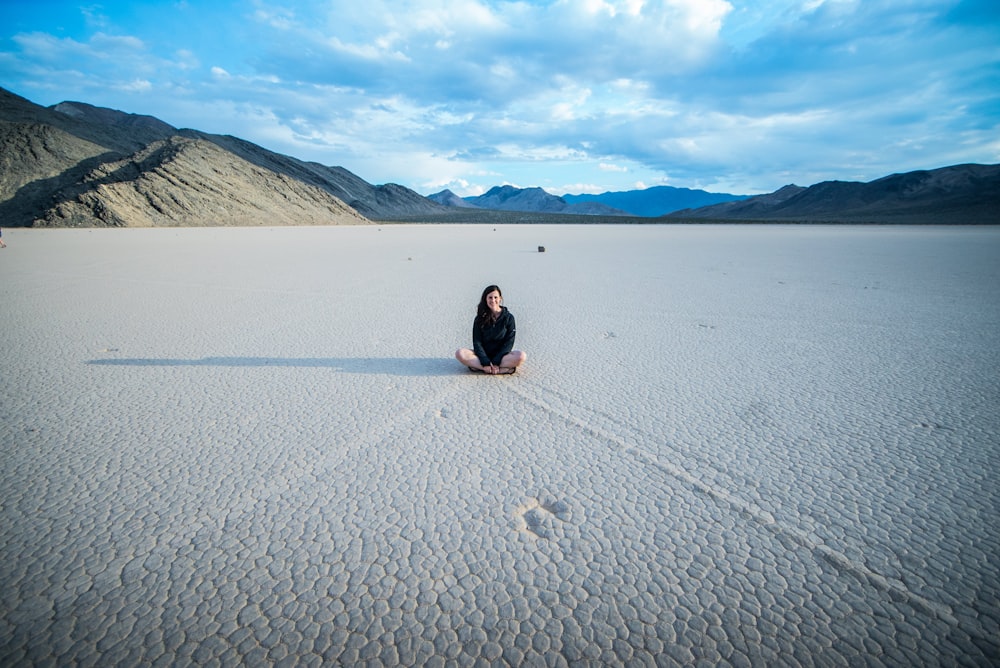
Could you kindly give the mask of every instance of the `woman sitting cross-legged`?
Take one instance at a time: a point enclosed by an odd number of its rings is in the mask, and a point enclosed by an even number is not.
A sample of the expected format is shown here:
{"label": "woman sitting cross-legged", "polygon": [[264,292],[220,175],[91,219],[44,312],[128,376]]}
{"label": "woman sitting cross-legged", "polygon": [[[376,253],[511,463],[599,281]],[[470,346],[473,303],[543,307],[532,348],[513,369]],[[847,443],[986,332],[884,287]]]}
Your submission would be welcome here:
{"label": "woman sitting cross-legged", "polygon": [[513,349],[516,333],[515,319],[508,309],[502,305],[502,295],[498,286],[492,285],[484,289],[473,325],[473,349],[462,348],[455,352],[456,359],[470,369],[492,375],[511,374],[526,360],[526,353]]}

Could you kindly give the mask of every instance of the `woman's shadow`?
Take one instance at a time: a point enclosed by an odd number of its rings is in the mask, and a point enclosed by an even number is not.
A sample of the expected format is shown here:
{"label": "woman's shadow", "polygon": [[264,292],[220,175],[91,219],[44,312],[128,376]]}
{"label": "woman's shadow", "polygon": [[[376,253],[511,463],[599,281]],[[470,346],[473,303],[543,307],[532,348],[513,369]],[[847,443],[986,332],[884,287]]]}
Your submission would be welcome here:
{"label": "woman's shadow", "polygon": [[459,374],[466,370],[452,359],[444,358],[287,358],[265,357],[206,357],[199,359],[154,358],[121,358],[88,360],[86,364],[95,366],[196,367],[224,367],[327,368],[343,373],[378,375],[413,376],[447,376]]}

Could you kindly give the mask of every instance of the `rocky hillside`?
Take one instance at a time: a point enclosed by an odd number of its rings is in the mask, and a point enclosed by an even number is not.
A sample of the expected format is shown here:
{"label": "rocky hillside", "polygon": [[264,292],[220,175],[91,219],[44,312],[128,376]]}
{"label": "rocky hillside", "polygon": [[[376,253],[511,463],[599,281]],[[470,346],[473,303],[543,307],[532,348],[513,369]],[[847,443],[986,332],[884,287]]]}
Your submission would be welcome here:
{"label": "rocky hillside", "polygon": [[758,220],[800,222],[825,222],[903,224],[1000,224],[1000,165],[965,164],[931,170],[925,170],[887,176],[867,183],[835,181],[822,182],[807,188],[793,185],[786,186],[776,192],[747,199],[673,213],[665,219]]}
{"label": "rocky hillside", "polygon": [[64,102],[47,109],[0,88],[0,220],[4,226],[184,226],[354,224],[380,218],[437,213],[444,208],[408,189],[392,184],[374,187],[343,168],[324,166],[277,154],[237,138],[177,129],[152,117],[134,115],[75,102]]}
{"label": "rocky hillside", "polygon": [[102,162],[74,181],[55,190],[47,207],[33,222],[33,226],[52,227],[101,225],[123,227],[193,226],[202,225],[297,225],[367,223],[367,219],[322,189],[287,176],[260,168],[206,140],[177,136],[154,142],[125,158]]}

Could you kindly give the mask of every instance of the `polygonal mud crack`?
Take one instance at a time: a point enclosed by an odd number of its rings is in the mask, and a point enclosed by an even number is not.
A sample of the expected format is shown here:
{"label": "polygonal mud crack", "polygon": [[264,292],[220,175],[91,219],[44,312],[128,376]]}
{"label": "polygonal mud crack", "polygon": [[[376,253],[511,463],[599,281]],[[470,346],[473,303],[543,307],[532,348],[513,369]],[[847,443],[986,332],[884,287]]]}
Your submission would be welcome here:
{"label": "polygonal mud crack", "polygon": [[551,538],[559,523],[567,519],[569,507],[565,502],[552,500],[541,501],[533,498],[518,508],[515,514],[516,527],[519,532],[527,532],[537,537],[546,538]]}

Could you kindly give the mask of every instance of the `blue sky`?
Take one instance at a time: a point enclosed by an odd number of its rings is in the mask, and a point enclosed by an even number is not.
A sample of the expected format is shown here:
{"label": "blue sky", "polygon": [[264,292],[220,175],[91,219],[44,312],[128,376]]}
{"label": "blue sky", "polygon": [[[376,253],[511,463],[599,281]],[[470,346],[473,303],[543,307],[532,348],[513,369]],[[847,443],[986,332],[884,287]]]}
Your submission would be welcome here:
{"label": "blue sky", "polygon": [[497,2],[481,0],[400,0],[95,2],[7,0],[0,5],[0,85],[41,105],[73,100],[155,116],[175,126],[240,136],[277,152],[348,169],[371,183],[397,182],[426,195],[447,187],[461,195],[478,195],[493,185],[540,186],[555,194],[625,190],[663,185],[745,194],[770,192],[788,183],[807,185],[830,179],[866,181],[892,173],[970,162],[1000,163],[1000,4],[994,0],[581,0],[534,2]]}

